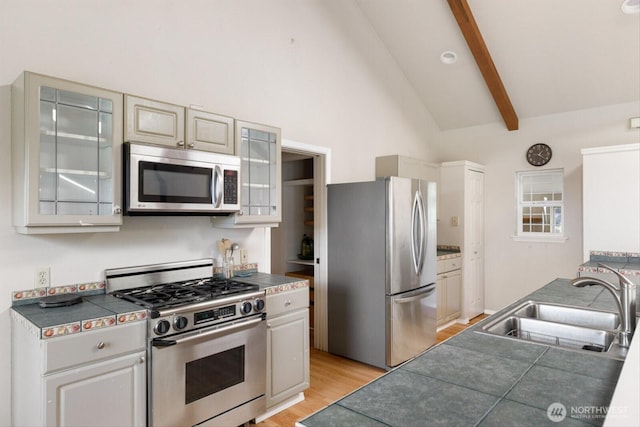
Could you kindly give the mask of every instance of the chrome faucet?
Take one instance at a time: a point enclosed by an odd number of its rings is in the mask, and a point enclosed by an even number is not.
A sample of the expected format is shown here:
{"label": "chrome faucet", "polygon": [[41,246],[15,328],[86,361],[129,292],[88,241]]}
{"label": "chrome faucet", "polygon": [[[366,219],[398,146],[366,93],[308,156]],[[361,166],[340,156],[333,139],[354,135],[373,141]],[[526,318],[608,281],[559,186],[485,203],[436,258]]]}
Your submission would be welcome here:
{"label": "chrome faucet", "polygon": [[614,297],[620,313],[620,317],[619,346],[628,348],[636,327],[636,285],[617,271],[602,263],[598,263],[599,267],[609,270],[617,276],[619,281],[619,289],[614,285],[604,280],[590,277],[582,277],[574,279],[570,282],[573,286],[580,287],[599,285],[611,292]]}

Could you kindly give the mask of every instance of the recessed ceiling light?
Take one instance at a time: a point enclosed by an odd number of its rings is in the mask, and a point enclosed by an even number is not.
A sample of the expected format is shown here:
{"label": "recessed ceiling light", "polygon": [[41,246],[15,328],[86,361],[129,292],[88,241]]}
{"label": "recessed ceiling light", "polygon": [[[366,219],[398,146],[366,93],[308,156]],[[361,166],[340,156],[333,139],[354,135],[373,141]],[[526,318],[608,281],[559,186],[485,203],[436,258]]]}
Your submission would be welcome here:
{"label": "recessed ceiling light", "polygon": [[621,6],[621,9],[623,13],[628,14],[640,13],[640,0],[624,0]]}
{"label": "recessed ceiling light", "polygon": [[457,60],[457,55],[455,52],[449,51],[445,51],[440,55],[440,59],[443,63],[448,64],[452,64],[456,62]]}

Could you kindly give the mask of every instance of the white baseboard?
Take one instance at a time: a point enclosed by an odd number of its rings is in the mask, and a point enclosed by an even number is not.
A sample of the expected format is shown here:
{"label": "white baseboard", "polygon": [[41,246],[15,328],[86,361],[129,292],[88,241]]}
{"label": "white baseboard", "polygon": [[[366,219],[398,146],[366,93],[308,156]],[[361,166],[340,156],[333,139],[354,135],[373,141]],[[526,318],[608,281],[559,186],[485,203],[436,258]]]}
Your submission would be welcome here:
{"label": "white baseboard", "polygon": [[300,402],[305,399],[303,391],[298,393],[298,394],[279,404],[271,408],[265,413],[255,418],[256,424]]}
{"label": "white baseboard", "polygon": [[449,327],[457,323],[459,319],[455,319],[453,320],[448,322],[437,327],[436,332],[440,332],[440,331]]}

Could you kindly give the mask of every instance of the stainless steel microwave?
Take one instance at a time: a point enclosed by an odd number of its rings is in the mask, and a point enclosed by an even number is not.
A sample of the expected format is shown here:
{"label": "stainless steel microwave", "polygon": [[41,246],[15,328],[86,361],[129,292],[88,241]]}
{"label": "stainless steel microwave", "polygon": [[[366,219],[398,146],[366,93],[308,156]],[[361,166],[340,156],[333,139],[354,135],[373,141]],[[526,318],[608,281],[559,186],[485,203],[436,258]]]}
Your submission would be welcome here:
{"label": "stainless steel microwave", "polygon": [[240,164],[240,157],[202,151],[171,148],[128,142],[124,146],[124,172],[125,214],[130,215],[189,215],[222,215],[240,211],[240,188],[239,184]]}

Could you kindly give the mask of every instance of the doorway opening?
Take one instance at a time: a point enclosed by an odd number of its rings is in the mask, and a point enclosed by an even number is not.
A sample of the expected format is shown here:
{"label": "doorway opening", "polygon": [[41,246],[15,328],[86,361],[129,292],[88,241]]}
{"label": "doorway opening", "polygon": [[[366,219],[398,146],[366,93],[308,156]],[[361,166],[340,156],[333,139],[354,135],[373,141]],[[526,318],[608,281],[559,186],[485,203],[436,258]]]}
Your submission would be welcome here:
{"label": "doorway opening", "polygon": [[326,218],[326,185],[328,181],[329,149],[282,139],[282,220],[279,227],[271,228],[271,273],[307,279],[310,285],[309,306],[310,341],[314,347],[323,350],[327,350],[326,302],[327,288],[326,243],[327,239]]}

